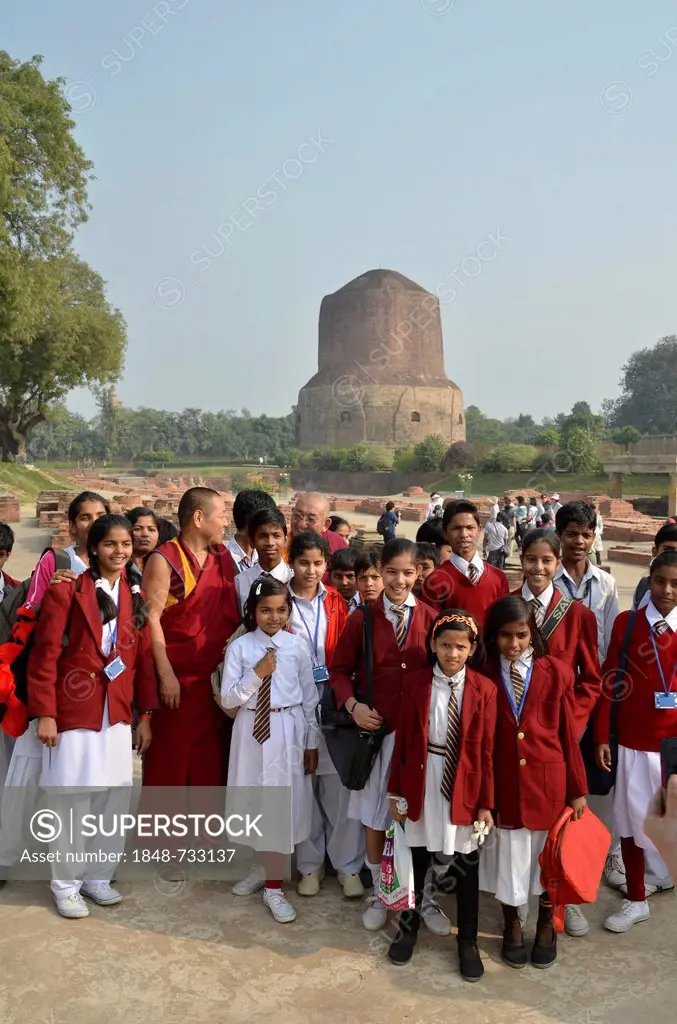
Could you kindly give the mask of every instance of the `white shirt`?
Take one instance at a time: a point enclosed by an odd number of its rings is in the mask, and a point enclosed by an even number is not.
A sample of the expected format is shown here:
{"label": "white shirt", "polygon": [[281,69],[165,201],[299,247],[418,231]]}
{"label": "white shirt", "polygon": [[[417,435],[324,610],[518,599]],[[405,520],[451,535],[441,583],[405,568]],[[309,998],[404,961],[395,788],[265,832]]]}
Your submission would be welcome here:
{"label": "white shirt", "polygon": [[500,507],[498,503],[496,503],[491,506],[491,521],[495,521],[500,511]]}
{"label": "white shirt", "polygon": [[459,714],[461,715],[465,676],[465,665],[458,673],[451,677],[446,677],[437,663],[433,670],[433,675],[428,728],[428,741],[438,746],[444,746],[446,742],[448,721],[448,710],[452,684],[460,683],[454,691]]}
{"label": "white shirt", "polygon": [[555,574],[554,582],[558,589],[564,596],[574,598],[592,610],[597,619],[599,656],[600,664],[603,664],[610,641],[613,624],[620,610],[620,605],[616,583],[612,576],[592,564],[587,560],[587,568],[580,586],[576,589],[576,585],[562,564]]}
{"label": "white shirt", "polygon": [[361,594],[357,591],[353,596],[348,604],[348,615],[350,615],[363,603]]}
{"label": "white shirt", "polygon": [[535,523],[539,514],[538,506],[530,504],[527,508],[527,523]]}
{"label": "white shirt", "polygon": [[[392,624],[395,635],[399,621],[399,616],[392,610],[396,607],[384,593],[383,598],[385,615],[388,621]],[[417,602],[411,591],[403,603],[405,610],[405,617],[404,617],[407,633],[409,628],[412,614]]]}
{"label": "white shirt", "polygon": [[516,662],[512,663],[501,654],[500,660],[503,682],[506,685],[514,703],[517,704],[515,693],[510,675],[511,663],[516,666],[522,679],[526,682],[527,675],[529,671],[533,666],[533,648],[528,648],[520,657]]}
{"label": "white shirt", "polygon": [[[241,612],[243,615],[246,601],[249,595],[252,585],[264,571],[258,561],[253,565],[244,571],[237,574],[234,581]],[[293,575],[293,569],[282,559],[278,565],[269,571],[269,575],[281,582],[287,584]]]}
{"label": "white shirt", "polygon": [[271,646],[276,649],[277,665],[271,679],[271,707],[282,708],[301,706],[307,724],[306,737],[306,749],[317,749],[318,731],[315,712],[318,702],[318,689],[313,677],[312,665],[307,644],[298,636],[285,630],[281,630],[271,637],[258,628],[234,640],[227,649],[221,688],[221,697],[225,708],[245,707],[255,711],[258,691],[262,681],[254,670]]}
{"label": "white shirt", "polygon": [[[311,600],[297,596],[294,592],[290,582],[288,587],[292,600],[292,610],[289,622],[291,631],[306,642],[312,661],[314,665],[326,665],[326,656],[325,649],[327,630],[327,615],[324,603],[324,598],[327,592],[326,587],[320,582],[318,595]],[[319,619],[317,638],[317,651],[313,648],[318,613]]]}
{"label": "white shirt", "polygon": [[541,611],[537,613],[537,624],[539,627],[543,624],[547,610],[553,598],[555,588],[551,582],[543,593],[537,597],[534,596],[526,582],[525,582],[522,588],[521,595],[529,604],[532,600],[538,601],[541,607]]}
{"label": "white shirt", "polygon": [[226,547],[232,556],[235,563],[238,574],[249,568],[258,561],[258,554],[255,548],[249,556],[241,547],[234,536],[227,542]]}
{"label": "white shirt", "polygon": [[484,543],[487,551],[491,551],[502,550],[508,542],[509,534],[508,529],[501,523],[494,520],[489,520],[485,526],[484,531]]}
{"label": "white shirt", "polygon": [[71,562],[71,570],[75,573],[79,575],[85,572],[89,566],[77,555],[75,545],[71,545],[63,549],[64,553],[68,554]]}
{"label": "white shirt", "polygon": [[[468,567],[470,563],[458,555],[452,552],[450,556],[450,560],[463,575],[467,577],[468,575]],[[476,567],[481,578],[485,568],[484,563],[476,551],[471,561],[472,563]]]}
{"label": "white shirt", "polygon": [[646,608],[646,617],[649,624],[652,628],[657,622],[662,621],[666,622],[670,629],[673,633],[677,632],[677,607],[673,608],[671,612],[667,615],[662,615],[656,608],[650,598]]}
{"label": "white shirt", "polygon": [[[117,637],[117,615],[116,618],[102,625],[102,651],[104,656],[108,657],[113,646],[113,642]],[[97,581],[97,588],[100,588],[112,598],[117,608],[119,603],[120,579],[118,579],[112,588],[107,580],[102,578]]]}

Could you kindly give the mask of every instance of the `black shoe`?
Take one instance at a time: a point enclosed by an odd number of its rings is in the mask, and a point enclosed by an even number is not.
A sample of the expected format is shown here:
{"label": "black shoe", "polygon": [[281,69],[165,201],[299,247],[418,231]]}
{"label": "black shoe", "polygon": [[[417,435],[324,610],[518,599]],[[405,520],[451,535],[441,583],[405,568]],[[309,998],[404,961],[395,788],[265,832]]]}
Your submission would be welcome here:
{"label": "black shoe", "polygon": [[415,944],[417,940],[417,932],[401,930],[397,937],[390,946],[388,952],[388,956],[392,963],[399,966],[408,963],[412,957]]}
{"label": "black shoe", "polygon": [[520,943],[508,942],[504,935],[501,951],[502,958],[507,965],[515,969],[523,969],[527,963],[527,953],[526,948],[523,942]]}
{"label": "black shoe", "polygon": [[458,951],[460,972],[465,981],[472,982],[478,982],[484,973],[484,968],[478,947],[476,942],[466,941],[458,941]]}
{"label": "black shoe", "polygon": [[531,962],[533,966],[539,969],[547,969],[554,963],[557,957],[557,936],[553,927],[552,932],[552,942],[546,942],[542,941],[544,937],[537,932],[531,955]]}

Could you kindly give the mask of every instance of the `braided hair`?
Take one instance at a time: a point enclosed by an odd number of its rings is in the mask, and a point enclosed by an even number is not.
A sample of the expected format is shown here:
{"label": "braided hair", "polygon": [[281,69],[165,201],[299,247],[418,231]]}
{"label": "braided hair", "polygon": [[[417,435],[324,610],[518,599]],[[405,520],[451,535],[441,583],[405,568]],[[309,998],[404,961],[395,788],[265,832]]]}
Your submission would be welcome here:
{"label": "braided hair", "polygon": [[[117,607],[110,595],[98,583],[101,577],[98,561],[97,548],[114,527],[120,527],[128,531],[131,537],[132,526],[129,520],[121,515],[109,514],[94,521],[89,531],[87,542],[89,561],[89,571],[95,583],[97,603],[101,611],[103,623],[108,623],[117,617]],[[131,590],[134,626],[137,631],[141,630],[147,621],[148,610],[137,579],[133,570],[133,561],[130,557],[125,568],[126,578]]]}

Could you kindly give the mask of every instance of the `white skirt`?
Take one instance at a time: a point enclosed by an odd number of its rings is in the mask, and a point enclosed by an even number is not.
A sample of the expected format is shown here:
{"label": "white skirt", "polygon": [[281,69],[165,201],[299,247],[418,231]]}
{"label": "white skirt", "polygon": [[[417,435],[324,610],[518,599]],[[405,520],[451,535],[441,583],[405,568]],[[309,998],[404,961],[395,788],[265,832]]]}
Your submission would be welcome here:
{"label": "white skirt", "polygon": [[390,802],[387,796],[390,770],[395,741],[395,731],[387,734],[372,767],[370,776],[364,788],[358,791],[352,791],[348,808],[348,818],[361,821],[364,826],[377,831],[387,830],[391,820]]}
{"label": "white skirt", "polygon": [[27,730],[15,741],[5,780],[5,787],[15,787],[38,786],[42,769],[43,746],[38,740],[36,734],[37,720],[33,720],[29,725]]}
{"label": "white skirt", "polygon": [[[286,711],[270,713],[271,735],[262,745],[253,738],[255,712],[241,707],[234,723],[230,751],[226,805],[227,814],[263,814],[264,821],[272,814],[272,821],[279,821],[279,802],[271,791],[277,787],[289,787],[291,794],[291,829],[274,828],[261,838],[254,835],[248,836],[246,845],[253,849],[264,852],[291,854],[295,845],[310,837],[313,803],[312,776],[304,773],[304,755],[307,726],[301,707],[296,706]],[[248,787],[250,792],[237,794],[234,789]],[[284,831],[291,834],[282,841]],[[251,793],[251,789],[261,790],[258,794]]]}
{"label": "white skirt", "polygon": [[116,787],[131,786],[133,781],[133,758],[131,726],[125,722],[110,726],[107,697],[104,706],[101,730],[79,729],[68,730],[59,734],[56,747],[42,747],[42,772],[39,785],[45,788],[71,788],[106,789]]}
{"label": "white skirt", "polygon": [[409,847],[425,847],[428,851],[450,855],[456,853],[467,854],[477,849],[477,835],[473,836],[473,826],[457,826],[450,822],[450,804],[441,793],[441,789],[445,760],[443,756],[427,753],[427,764],[424,807],[420,818],[416,821],[407,819],[405,825],[405,840]]}
{"label": "white skirt", "polygon": [[525,828],[511,830],[494,828],[485,841],[479,863],[479,888],[483,891],[493,893],[500,902],[510,906],[522,906],[527,903],[530,895],[540,895],[544,890],[541,880],[541,870],[539,858],[548,836],[548,831],[531,831]]}
{"label": "white skirt", "polygon": [[[657,869],[654,873],[663,878],[669,876],[669,870],[660,857],[654,845],[644,833],[644,823],[651,798],[662,787],[662,774],[660,753],[639,751],[619,745],[617,772],[614,790],[613,809],[614,833],[620,837],[632,837],[637,846],[652,853],[652,869]],[[660,859],[660,864],[655,863],[656,858]],[[663,874],[659,874],[659,867]]]}

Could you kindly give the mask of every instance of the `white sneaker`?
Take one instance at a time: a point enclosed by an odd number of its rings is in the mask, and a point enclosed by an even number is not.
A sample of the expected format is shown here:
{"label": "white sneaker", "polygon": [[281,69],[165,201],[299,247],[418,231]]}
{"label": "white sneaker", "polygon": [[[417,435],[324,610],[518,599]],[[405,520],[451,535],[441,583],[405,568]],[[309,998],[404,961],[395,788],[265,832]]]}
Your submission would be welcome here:
{"label": "white sneaker", "polygon": [[293,922],[296,918],[296,912],[292,905],[288,902],[282,890],[280,889],[274,889],[264,888],[263,897],[263,903],[271,912],[276,922],[281,923],[288,923]]}
{"label": "white sneaker", "polygon": [[90,883],[84,882],[81,888],[81,894],[91,899],[99,905],[104,906],[117,904],[121,902],[123,898],[121,894],[116,890],[112,888],[110,884],[106,882],[98,883]]}
{"label": "white sneaker", "polygon": [[435,901],[431,901],[422,907],[421,912],[421,916],[428,930],[433,934],[441,936],[448,936],[451,932],[451,922]]}
{"label": "white sneaker", "polygon": [[234,885],[232,891],[235,896],[248,896],[254,894],[264,887],[266,876],[266,872],[262,865],[258,864],[254,864],[247,876],[239,882]]}
{"label": "white sneaker", "polygon": [[351,873],[345,874],[338,871],[337,879],[343,891],[344,896],[348,898],[359,898],[364,896],[365,891],[359,873]]}
{"label": "white sneaker", "polygon": [[605,861],[604,874],[608,885],[613,888],[618,889],[625,884],[626,876],[624,864],[622,858],[619,854],[610,854]]}
{"label": "white sneaker", "polygon": [[82,896],[78,893],[74,893],[66,897],[58,897],[53,894],[54,899],[58,913],[65,918],[77,919],[89,916],[89,910]]}
{"label": "white sneaker", "polygon": [[578,905],[567,905],[565,909],[565,930],[568,935],[576,937],[581,937],[589,933],[589,925],[582,911]]}
{"label": "white sneaker", "polygon": [[320,868],[307,874],[302,875],[297,885],[297,891],[300,896],[311,897],[317,895],[320,890],[320,884],[325,874],[325,869],[323,864]]}
{"label": "white sneaker", "polygon": [[633,925],[647,920],[650,916],[650,912],[647,900],[635,902],[625,899],[622,904],[621,910],[607,917],[604,923],[605,928],[615,933],[623,933],[629,931]]}
{"label": "white sneaker", "polygon": [[367,908],[363,913],[362,920],[363,926],[366,930],[373,931],[381,930],[387,924],[388,911],[377,895],[371,895],[366,898]]}

